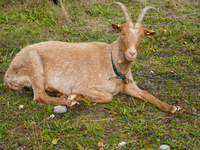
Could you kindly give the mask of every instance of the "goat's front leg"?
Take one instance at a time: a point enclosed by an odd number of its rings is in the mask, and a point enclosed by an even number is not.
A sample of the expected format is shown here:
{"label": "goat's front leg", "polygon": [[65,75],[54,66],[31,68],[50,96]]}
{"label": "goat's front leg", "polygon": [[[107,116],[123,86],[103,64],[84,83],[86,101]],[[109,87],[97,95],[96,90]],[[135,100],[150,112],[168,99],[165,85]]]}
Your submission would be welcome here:
{"label": "goat's front leg", "polygon": [[157,99],[146,91],[144,91],[137,87],[135,83],[133,82],[128,82],[130,83],[126,84],[125,85],[123,92],[124,93],[141,99],[147,102],[149,102],[155,105],[162,110],[168,113],[175,113],[178,109],[179,111],[180,107],[172,106]]}

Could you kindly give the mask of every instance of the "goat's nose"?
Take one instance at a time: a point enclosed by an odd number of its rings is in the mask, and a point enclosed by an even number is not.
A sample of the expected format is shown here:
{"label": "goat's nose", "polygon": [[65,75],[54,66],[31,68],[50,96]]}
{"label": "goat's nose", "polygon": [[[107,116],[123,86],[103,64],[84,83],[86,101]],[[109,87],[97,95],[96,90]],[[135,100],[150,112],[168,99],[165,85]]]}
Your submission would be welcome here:
{"label": "goat's nose", "polygon": [[128,53],[132,56],[136,55],[134,54],[136,53],[131,51]]}

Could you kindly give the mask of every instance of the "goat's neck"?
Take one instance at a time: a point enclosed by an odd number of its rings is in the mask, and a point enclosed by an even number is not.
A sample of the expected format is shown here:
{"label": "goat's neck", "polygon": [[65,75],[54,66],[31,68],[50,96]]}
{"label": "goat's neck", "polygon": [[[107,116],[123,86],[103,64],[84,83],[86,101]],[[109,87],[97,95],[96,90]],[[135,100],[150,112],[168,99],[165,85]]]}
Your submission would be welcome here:
{"label": "goat's neck", "polygon": [[125,60],[124,62],[120,63],[119,64],[119,60],[123,57],[124,57],[124,55],[122,51],[121,51],[119,39],[120,37],[115,41],[116,42],[111,43],[111,48],[113,61],[119,73],[123,75],[127,74],[127,73],[129,70],[131,66],[132,62],[128,61],[124,58]]}

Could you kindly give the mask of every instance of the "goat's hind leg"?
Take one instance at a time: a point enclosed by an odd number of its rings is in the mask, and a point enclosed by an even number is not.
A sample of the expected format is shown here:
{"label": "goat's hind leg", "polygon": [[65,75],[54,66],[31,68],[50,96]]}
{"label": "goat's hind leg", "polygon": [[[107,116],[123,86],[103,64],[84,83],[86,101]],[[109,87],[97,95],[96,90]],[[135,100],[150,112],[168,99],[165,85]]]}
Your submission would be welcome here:
{"label": "goat's hind leg", "polygon": [[81,94],[72,94],[68,96],[68,99],[74,100],[78,100],[76,101],[84,99],[91,101],[89,102],[102,103],[110,103],[108,102],[112,101],[113,97],[113,95],[105,91],[95,88],[90,88],[92,89],[86,89],[84,90],[88,92],[87,93]]}
{"label": "goat's hind leg", "polygon": [[41,103],[49,104],[47,103],[54,105],[66,105],[69,107],[73,106],[76,102],[77,103],[76,101],[64,98],[51,97],[46,94],[45,89],[45,78],[43,66],[43,62],[39,53],[37,50],[30,50],[26,56],[27,57],[29,57],[29,63],[28,61],[29,68],[28,68],[30,73],[29,74],[31,81],[32,86],[34,95],[34,101],[43,102]]}
{"label": "goat's hind leg", "polygon": [[49,92],[48,95],[54,97],[67,98],[69,97],[65,94],[58,92]]}

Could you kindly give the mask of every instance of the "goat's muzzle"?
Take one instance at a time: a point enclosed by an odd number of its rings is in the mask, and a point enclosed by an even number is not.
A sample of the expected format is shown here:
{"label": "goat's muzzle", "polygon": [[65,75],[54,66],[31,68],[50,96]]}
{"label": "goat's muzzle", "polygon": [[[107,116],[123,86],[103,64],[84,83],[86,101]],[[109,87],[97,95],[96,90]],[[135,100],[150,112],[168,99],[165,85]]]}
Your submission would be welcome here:
{"label": "goat's muzzle", "polygon": [[135,54],[135,52],[131,51],[128,53],[133,57]]}
{"label": "goat's muzzle", "polygon": [[134,61],[136,59],[137,55],[137,50],[136,52],[135,48],[131,47],[132,48],[126,49],[128,50],[124,53],[126,60],[130,61]]}

